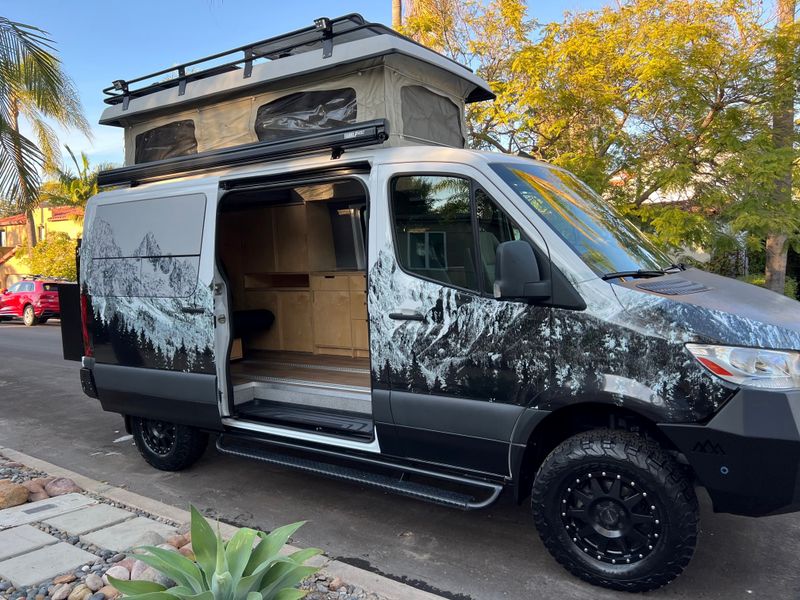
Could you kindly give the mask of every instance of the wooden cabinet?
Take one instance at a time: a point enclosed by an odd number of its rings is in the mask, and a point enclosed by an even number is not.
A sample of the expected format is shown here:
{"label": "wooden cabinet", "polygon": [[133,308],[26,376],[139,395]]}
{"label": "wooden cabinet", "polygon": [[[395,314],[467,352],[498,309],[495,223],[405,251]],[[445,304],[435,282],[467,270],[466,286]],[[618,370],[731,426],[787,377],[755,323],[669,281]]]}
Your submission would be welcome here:
{"label": "wooden cabinet", "polygon": [[290,351],[307,352],[314,352],[314,334],[312,324],[312,305],[310,292],[278,292],[279,301],[280,331],[281,349]]}
{"label": "wooden cabinet", "polygon": [[326,347],[339,348],[352,348],[352,334],[349,325],[351,319],[350,314],[350,299],[348,291],[318,291],[313,291],[314,299],[314,342],[318,349]]}
{"label": "wooden cabinet", "polygon": [[312,273],[311,281],[314,309],[314,343],[316,353],[353,356],[359,351],[368,351],[368,341],[365,278],[364,274],[342,273]]}

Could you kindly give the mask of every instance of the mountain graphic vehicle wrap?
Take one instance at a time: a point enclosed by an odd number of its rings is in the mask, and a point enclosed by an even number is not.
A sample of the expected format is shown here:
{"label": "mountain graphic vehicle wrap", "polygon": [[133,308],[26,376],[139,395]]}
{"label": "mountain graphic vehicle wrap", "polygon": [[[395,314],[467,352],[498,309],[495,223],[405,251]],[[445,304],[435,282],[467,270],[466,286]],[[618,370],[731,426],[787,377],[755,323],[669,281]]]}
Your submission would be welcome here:
{"label": "mountain graphic vehicle wrap", "polygon": [[96,360],[105,363],[193,372],[214,373],[213,324],[213,302],[210,283],[198,280],[199,256],[174,256],[163,254],[154,234],[148,231],[131,256],[125,256],[116,242],[112,225],[97,218],[81,249],[81,280],[90,300],[92,319],[90,325]]}

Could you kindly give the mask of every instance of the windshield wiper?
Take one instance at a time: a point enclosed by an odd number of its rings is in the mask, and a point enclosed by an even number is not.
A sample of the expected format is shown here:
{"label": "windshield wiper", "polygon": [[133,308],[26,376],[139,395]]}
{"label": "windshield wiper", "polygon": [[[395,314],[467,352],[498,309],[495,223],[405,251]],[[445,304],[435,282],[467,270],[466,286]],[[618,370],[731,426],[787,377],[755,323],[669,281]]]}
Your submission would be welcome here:
{"label": "windshield wiper", "polygon": [[612,272],[607,273],[601,276],[601,279],[608,280],[627,277],[634,278],[648,278],[661,276],[667,274],[666,270],[643,270],[635,270]]}
{"label": "windshield wiper", "polygon": [[678,271],[685,271],[688,267],[683,263],[673,263],[668,266],[660,269],[666,273],[677,270]]}

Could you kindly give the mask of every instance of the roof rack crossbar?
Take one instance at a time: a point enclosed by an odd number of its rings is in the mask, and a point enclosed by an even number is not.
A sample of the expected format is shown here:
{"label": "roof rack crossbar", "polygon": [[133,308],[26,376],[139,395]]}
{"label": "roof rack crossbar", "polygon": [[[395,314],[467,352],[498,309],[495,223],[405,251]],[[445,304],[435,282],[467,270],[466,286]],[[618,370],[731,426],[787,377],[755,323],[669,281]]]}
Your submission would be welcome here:
{"label": "roof rack crossbar", "polygon": [[377,119],[322,131],[300,135],[282,140],[260,142],[145,163],[99,172],[97,184],[101,187],[138,184],[155,181],[180,174],[184,175],[219,168],[227,168],[257,163],[269,162],[329,150],[333,159],[340,157],[344,150],[382,143],[388,136],[388,121],[384,119]]}
{"label": "roof rack crossbar", "polygon": [[[116,79],[112,85],[103,89],[105,103],[112,105],[122,103],[125,110],[131,99],[178,86],[180,95],[185,95],[186,83],[243,67],[243,78],[249,78],[252,73],[253,62],[259,58],[272,60],[302,52],[304,47],[309,51],[322,47],[324,58],[331,57],[335,38],[345,36],[390,34],[420,46],[420,44],[382,24],[366,22],[361,15],[354,13],[336,18],[322,17],[314,20],[314,25],[277,36],[197,59],[128,80]],[[132,90],[131,85],[150,80],[165,75],[174,75],[169,79],[152,83]],[[242,54],[227,61],[190,72],[189,69],[238,54]],[[445,56],[452,62],[468,70],[469,68]]]}

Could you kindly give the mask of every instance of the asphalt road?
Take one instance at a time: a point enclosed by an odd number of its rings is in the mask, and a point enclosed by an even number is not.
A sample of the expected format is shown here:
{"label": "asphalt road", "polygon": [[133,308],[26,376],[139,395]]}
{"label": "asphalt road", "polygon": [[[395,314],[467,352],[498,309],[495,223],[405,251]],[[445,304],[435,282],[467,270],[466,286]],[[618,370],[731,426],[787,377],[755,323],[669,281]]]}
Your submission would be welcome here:
{"label": "asphalt road", "polygon": [[[605,599],[631,597],[588,586],[566,573],[550,557],[538,539],[526,506],[518,507],[505,497],[495,505],[480,512],[461,512],[369,489],[218,454],[212,446],[194,467],[182,473],[163,473],[150,468],[139,456],[131,441],[117,441],[125,434],[120,416],[103,412],[97,401],[81,394],[77,363],[62,361],[58,321],[29,329],[20,324],[0,323],[0,444],[95,478],[183,508],[190,503],[224,520],[263,529],[303,519],[310,521],[293,540],[299,545],[321,547],[327,554],[456,599]],[[702,530],[695,558],[683,576],[664,589],[647,595],[652,598],[710,599],[764,598],[800,600],[800,514],[755,519],[713,514],[702,496]]]}

